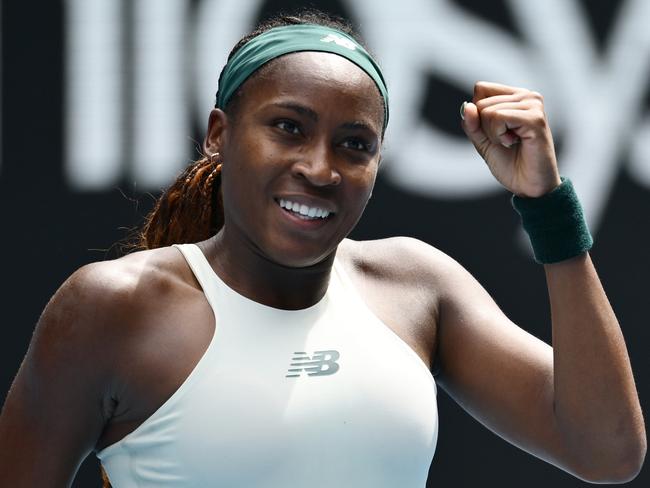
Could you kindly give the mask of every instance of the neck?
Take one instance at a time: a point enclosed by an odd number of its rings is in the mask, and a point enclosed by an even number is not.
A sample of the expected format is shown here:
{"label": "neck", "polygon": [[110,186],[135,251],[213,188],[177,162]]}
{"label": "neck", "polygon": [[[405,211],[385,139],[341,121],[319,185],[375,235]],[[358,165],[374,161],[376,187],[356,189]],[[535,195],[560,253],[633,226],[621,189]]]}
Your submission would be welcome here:
{"label": "neck", "polygon": [[242,295],[259,303],[276,308],[291,310],[304,309],[317,303],[325,294],[327,290],[335,253],[334,251],[323,260],[313,265],[299,268],[284,266],[272,261],[249,243],[232,242],[232,238],[223,227],[215,236],[199,244],[206,257],[214,270],[228,286]]}

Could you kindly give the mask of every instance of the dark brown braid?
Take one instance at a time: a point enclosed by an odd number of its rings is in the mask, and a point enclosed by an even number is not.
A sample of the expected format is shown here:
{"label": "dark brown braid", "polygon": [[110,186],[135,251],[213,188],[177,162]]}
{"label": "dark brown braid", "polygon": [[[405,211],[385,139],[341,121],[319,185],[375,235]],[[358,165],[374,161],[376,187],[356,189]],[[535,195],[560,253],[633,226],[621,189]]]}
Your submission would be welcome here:
{"label": "dark brown braid", "polygon": [[223,223],[223,214],[221,208],[219,187],[221,164],[214,158],[203,157],[189,166],[163,194],[156,203],[153,210],[147,217],[139,238],[139,248],[144,249],[152,249],[166,246],[176,243],[188,243],[200,241],[216,233]]}
{"label": "dark brown braid", "polygon": [[107,474],[103,467],[100,464],[100,468],[102,480],[102,488],[112,488],[112,486],[109,479]]}

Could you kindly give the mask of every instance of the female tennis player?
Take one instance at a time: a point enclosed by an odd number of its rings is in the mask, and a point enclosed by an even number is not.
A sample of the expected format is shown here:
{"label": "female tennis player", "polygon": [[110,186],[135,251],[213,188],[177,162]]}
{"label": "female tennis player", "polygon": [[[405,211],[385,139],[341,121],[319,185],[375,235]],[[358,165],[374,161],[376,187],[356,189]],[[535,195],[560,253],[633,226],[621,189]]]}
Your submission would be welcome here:
{"label": "female tennis player", "polygon": [[526,89],[485,82],[476,83],[473,99],[462,106],[462,128],[496,178],[511,194],[547,279],[552,319],[552,348],[512,323],[471,275],[447,255],[420,241],[402,237],[362,242],[347,239],[370,198],[381,159],[382,142],[389,119],[389,93],[378,65],[346,25],[314,13],[268,21],[236,45],[221,75],[215,109],[211,111],[201,159],[189,167],[160,197],[141,234],[141,250],[116,260],[86,265],[73,274],[48,303],[5,403],[0,422],[0,485],[16,487],[68,487],[83,459],[94,450],[113,487],[424,487],[436,446],[438,427],[436,388],[443,387],[465,410],[504,439],[580,478],[592,482],[623,482],[637,475],[647,450],[644,425],[624,340],[588,253],[592,242],[570,181],[560,177],[541,95]]}

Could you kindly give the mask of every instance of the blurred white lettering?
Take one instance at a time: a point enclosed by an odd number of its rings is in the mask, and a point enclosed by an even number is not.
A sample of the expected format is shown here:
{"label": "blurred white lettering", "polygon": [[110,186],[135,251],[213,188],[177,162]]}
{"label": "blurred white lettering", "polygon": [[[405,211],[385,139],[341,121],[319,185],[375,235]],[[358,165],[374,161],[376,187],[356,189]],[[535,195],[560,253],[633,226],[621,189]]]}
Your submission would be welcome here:
{"label": "blurred white lettering", "polygon": [[[525,37],[522,41],[444,0],[406,0],[383,3],[380,10],[374,0],[346,1],[346,5],[366,29],[363,33],[377,54],[388,81],[391,98],[391,122],[388,132],[385,174],[395,184],[410,192],[442,198],[474,198],[499,190],[499,186],[466,140],[448,135],[424,122],[420,115],[429,73],[469,93],[478,78],[532,88],[544,94],[552,128],[562,139],[561,172],[574,180],[594,232],[621,164],[625,162],[632,177],[650,187],[650,116],[643,113],[642,102],[650,77],[650,31],[644,23],[650,16],[650,1],[624,0],[601,55],[597,51],[584,14],[576,0],[550,0],[546,2],[508,1],[515,20]],[[187,19],[188,0],[161,1],[135,0],[134,67],[121,65],[123,42],[121,2],[113,0],[67,0],[68,13],[67,144],[68,180],[78,189],[100,189],[112,185],[117,178],[134,175],[141,189],[156,188],[171,180],[189,157],[189,116],[203,128],[214,101],[218,74],[231,46],[250,28],[263,5],[263,0],[200,0],[195,17]],[[133,94],[133,108],[125,107],[124,89]],[[130,68],[136,71],[132,79],[125,75]],[[125,148],[127,138],[131,137],[133,148]],[[125,134],[131,123],[134,135]]]}
{"label": "blurred white lettering", "polygon": [[124,153],[122,128],[124,104],[123,92],[122,35],[122,2],[114,0],[67,0],[65,4],[66,40],[66,72],[65,150],[64,162],[67,179],[73,188],[84,190],[102,190],[112,185],[120,178]]}
{"label": "blurred white lettering", "polygon": [[135,44],[133,68],[135,72],[134,82],[133,117],[134,121],[131,157],[133,161],[132,175],[135,181],[149,188],[165,187],[187,159],[191,147],[189,106],[186,85],[190,77],[187,73],[191,61],[184,37],[186,32],[188,0],[140,0],[133,3],[135,10],[134,25]]}
{"label": "blurred white lettering", "polygon": [[[392,105],[388,147],[386,171],[391,180],[412,192],[451,198],[469,198],[493,191],[499,186],[484,166],[476,163],[478,156],[466,141],[448,136],[424,123],[419,115],[425,87],[425,75],[430,72],[470,93],[474,82],[481,79],[528,87],[544,93],[548,115],[555,133],[563,136],[564,146],[559,158],[561,172],[574,180],[591,227],[595,231],[626,149],[633,143],[632,175],[650,185],[650,159],[647,148],[641,141],[648,140],[649,124],[641,125],[642,100],[650,78],[650,30],[646,27],[650,12],[650,2],[634,0],[624,2],[612,29],[602,58],[597,54],[584,14],[575,0],[551,0],[544,2],[508,1],[515,18],[526,38],[522,43],[488,23],[469,16],[446,0],[408,0],[386,3],[380,10],[372,0],[349,2],[363,22],[369,42],[378,51],[388,79]],[[418,12],[417,18],[404,12]],[[400,29],[396,23],[409,24]],[[390,37],[389,32],[401,32]]]}
{"label": "blurred white lettering", "polygon": [[[66,148],[65,163],[67,179],[74,188],[81,190],[103,190],[115,184],[120,178],[132,176],[138,184],[147,189],[165,186],[187,158],[191,144],[189,137],[189,110],[185,86],[190,60],[185,39],[187,0],[139,0],[130,4],[133,9],[133,26],[124,26],[126,3],[114,0],[66,0],[67,53],[66,88]],[[126,28],[130,28],[133,35],[133,46],[125,46]],[[126,50],[132,48],[132,62],[127,64],[124,59]]]}

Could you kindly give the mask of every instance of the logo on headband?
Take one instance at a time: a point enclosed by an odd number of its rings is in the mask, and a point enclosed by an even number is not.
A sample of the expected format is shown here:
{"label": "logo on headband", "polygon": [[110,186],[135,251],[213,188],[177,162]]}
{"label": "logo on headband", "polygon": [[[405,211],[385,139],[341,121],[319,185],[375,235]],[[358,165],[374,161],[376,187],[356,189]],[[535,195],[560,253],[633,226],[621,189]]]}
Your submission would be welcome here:
{"label": "logo on headband", "polygon": [[357,47],[355,43],[348,39],[344,37],[331,33],[325,37],[321,39],[321,42],[327,42],[325,43],[334,42],[340,46],[347,48],[351,50],[356,50]]}

